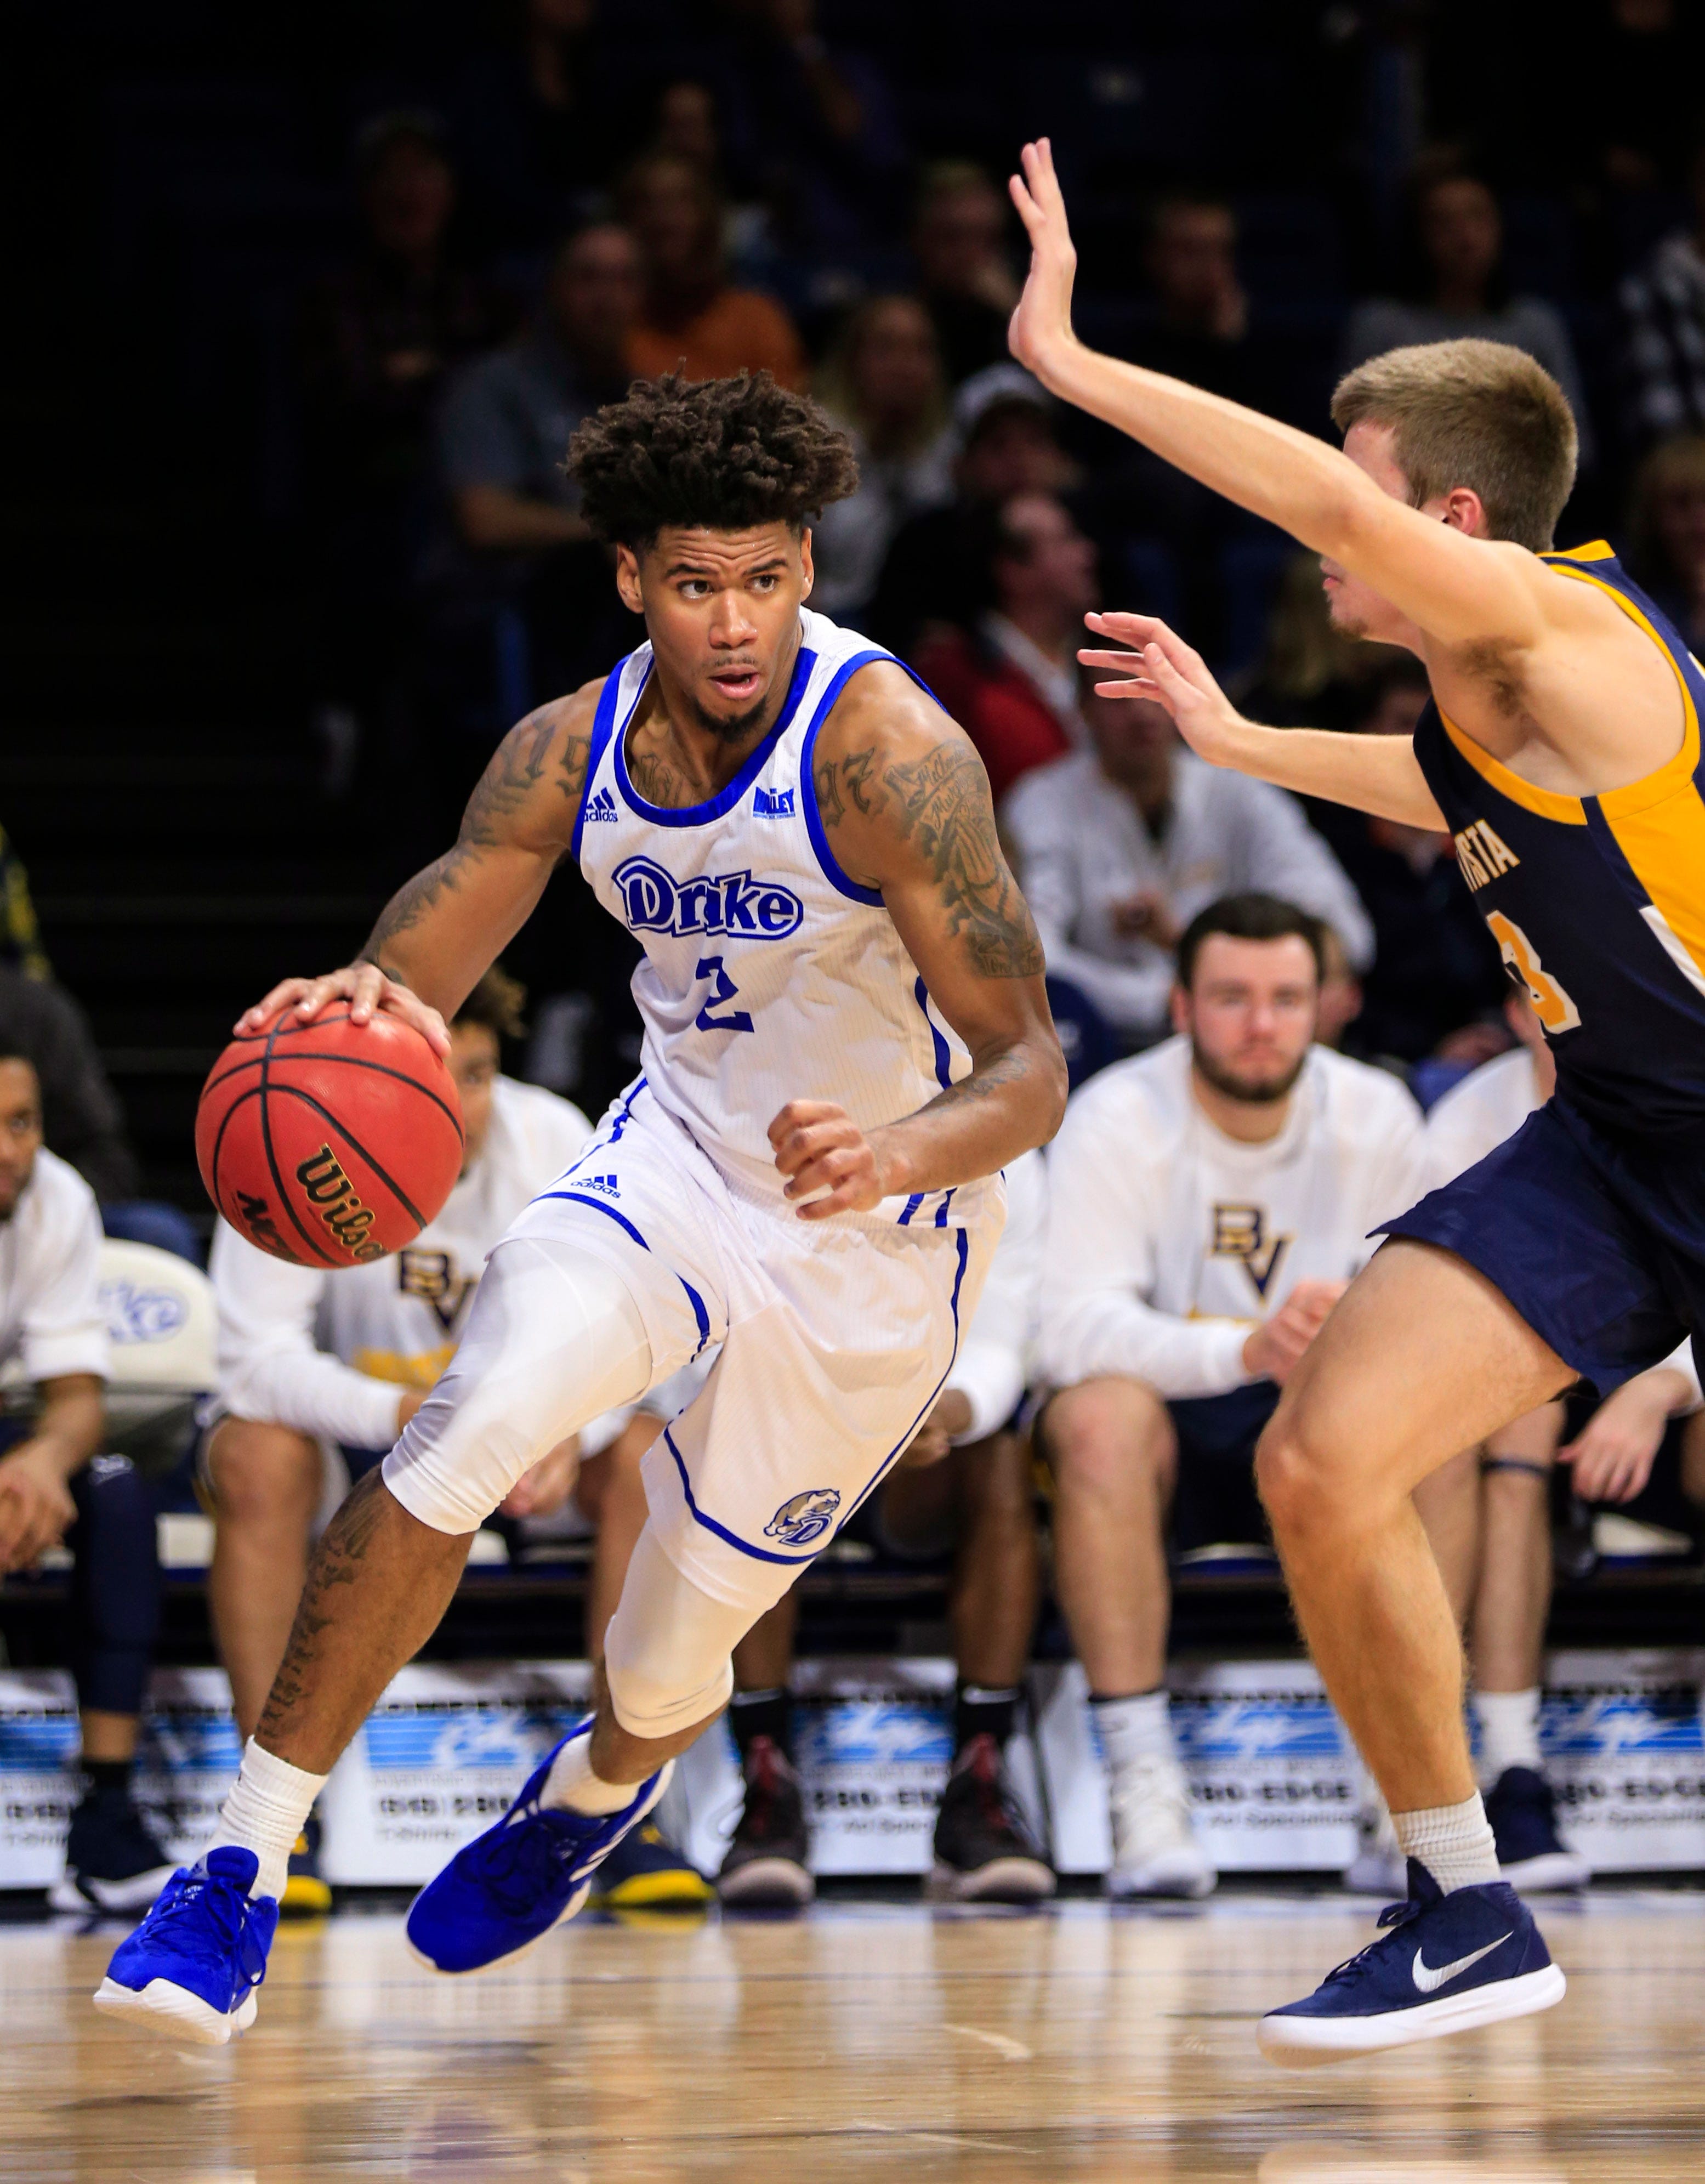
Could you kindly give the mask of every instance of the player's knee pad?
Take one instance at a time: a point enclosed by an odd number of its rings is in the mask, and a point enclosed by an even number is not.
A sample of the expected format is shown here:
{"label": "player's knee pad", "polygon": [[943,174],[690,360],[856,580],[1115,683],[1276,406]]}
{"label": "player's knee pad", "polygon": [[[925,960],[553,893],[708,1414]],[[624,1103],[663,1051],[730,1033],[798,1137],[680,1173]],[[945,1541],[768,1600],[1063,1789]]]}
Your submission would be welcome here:
{"label": "player's knee pad", "polygon": [[636,1399],[649,1383],[650,1346],[638,1310],[621,1277],[600,1260],[568,1248],[516,1238],[498,1247],[479,1285],[465,1334],[449,1366],[383,1463],[384,1481],[393,1496],[419,1520],[448,1534],[476,1530],[534,1462],[595,1417]]}
{"label": "player's knee pad", "polygon": [[732,1651],[755,1619],[749,1609],[731,1607],[713,1599],[676,1570],[647,1524],[635,1546],[619,1605],[606,1633],[605,1671],[613,1710],[621,1727],[639,1738],[663,1739],[694,1726],[722,1710],[733,1691]]}

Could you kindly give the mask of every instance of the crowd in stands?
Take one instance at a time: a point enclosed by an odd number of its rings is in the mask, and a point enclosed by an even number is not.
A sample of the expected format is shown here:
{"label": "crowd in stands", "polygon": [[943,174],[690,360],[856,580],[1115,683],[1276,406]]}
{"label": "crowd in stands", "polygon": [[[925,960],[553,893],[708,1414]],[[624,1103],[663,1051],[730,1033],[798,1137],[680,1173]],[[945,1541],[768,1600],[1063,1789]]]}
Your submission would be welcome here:
{"label": "crowd in stands", "polygon": [[[1101,697],[1076,663],[1084,613],[1103,604],[1162,613],[1216,663],[1252,718],[1375,735],[1411,733],[1427,695],[1416,664],[1333,631],[1313,560],[1115,437],[1057,408],[1006,350],[1020,265],[1000,165],[1028,98],[972,50],[961,104],[907,73],[905,11],[727,0],[706,11],[595,0],[516,0],[503,35],[393,70],[352,133],[346,242],[291,298],[294,521],[317,593],[316,708],[329,796],[360,802],[384,763],[407,759],[424,831],[441,828],[503,727],[638,642],[562,465],[574,426],[638,375],[763,370],[815,393],[855,439],[861,485],[816,528],[816,606],[903,655],[977,742],[1041,932],[1078,1086],[1057,1145],[1012,1172],[1013,1222],[953,1379],[863,1524],[883,1552],[947,1560],[959,1686],[933,1885],[950,1897],[1044,1895],[1054,1882],[1004,1772],[1043,1591],[1032,1453],[1046,1470],[1056,1598],[1087,1677],[1107,1774],[1116,1894],[1201,1894],[1214,1884],[1173,1742],[1162,1677],[1178,1557],[1265,1540],[1251,1451],[1279,1390],[1390,1214],[1490,1150],[1550,1092],[1549,1058],[1461,881],[1450,839],[1294,798],[1195,760],[1157,705]],[[1705,137],[1680,86],[1699,81],[1700,30],[1677,0],[1535,0],[1488,39],[1479,9],[1384,8],[1274,9],[1309,56],[1304,192],[1234,148],[1207,162],[1166,151],[1168,86],[1190,127],[1216,57],[1197,47],[1046,69],[1084,246],[1084,326],[1100,346],[1320,431],[1334,373],[1397,344],[1474,334],[1522,346],[1556,375],[1578,418],[1584,467],[1564,544],[1607,531],[1662,609],[1705,649]],[[0,1567],[21,1568],[63,1536],[77,1555],[86,1797],[69,1852],[71,1899],[125,1908],[164,1870],[126,1788],[158,1593],[151,1537],[125,1459],[102,1455],[99,1227],[197,1256],[198,1240],[147,1201],[86,1021],[53,979],[12,846],[0,833],[0,1342],[39,1397],[0,1459]],[[246,1732],[281,1651],[314,1523],[406,1423],[454,1349],[482,1259],[514,1212],[590,1134],[579,1106],[499,1072],[519,1054],[520,996],[493,973],[454,1026],[469,1164],[443,1215],[398,1260],[330,1277],[275,1265],[221,1228],[212,1248],[220,1362],[197,1460],[216,1528],[213,1622]],[[1418,1498],[1472,1645],[1481,1756],[1502,1857],[1537,1885],[1585,1877],[1557,1834],[1536,1727],[1552,1465],[1566,1461],[1584,1500],[1640,1505],[1695,1530],[1705,1479],[1698,1379],[1684,1353],[1592,1408],[1572,1397],[1463,1457]],[[790,1600],[736,1655],[744,1807],[720,1883],[727,1901],[800,1903],[810,1894],[808,1829],[789,1741]],[[594,1659],[644,1510],[638,1462],[684,1393],[672,1385],[544,1459],[499,1521],[595,1540],[586,1644]],[[605,1875],[610,1899],[697,1901],[707,1886],[651,1828]],[[1524,81],[1563,15],[1595,65]],[[1359,1879],[1386,1886],[1392,1842],[1370,1801]],[[306,1837],[291,1883],[300,1905],[325,1899]]]}

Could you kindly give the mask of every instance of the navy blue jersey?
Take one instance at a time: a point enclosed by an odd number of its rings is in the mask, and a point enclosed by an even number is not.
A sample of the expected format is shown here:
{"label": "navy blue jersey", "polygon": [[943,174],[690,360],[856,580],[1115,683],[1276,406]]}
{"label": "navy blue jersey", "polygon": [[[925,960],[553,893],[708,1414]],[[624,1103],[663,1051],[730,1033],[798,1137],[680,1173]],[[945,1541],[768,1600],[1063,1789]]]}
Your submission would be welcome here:
{"label": "navy blue jersey", "polygon": [[1669,762],[1639,783],[1580,800],[1534,787],[1502,766],[1429,704],[1415,732],[1415,755],[1453,835],[1460,867],[1514,978],[1528,989],[1556,1056],[1561,1096],[1601,1129],[1621,1141],[1694,1136],[1705,1141],[1705,783],[1702,782],[1700,707],[1705,701],[1705,672],[1672,622],[1624,576],[1607,545],[1543,557],[1564,577],[1602,588],[1666,655],[1682,691],[1685,718],[1683,746]]}

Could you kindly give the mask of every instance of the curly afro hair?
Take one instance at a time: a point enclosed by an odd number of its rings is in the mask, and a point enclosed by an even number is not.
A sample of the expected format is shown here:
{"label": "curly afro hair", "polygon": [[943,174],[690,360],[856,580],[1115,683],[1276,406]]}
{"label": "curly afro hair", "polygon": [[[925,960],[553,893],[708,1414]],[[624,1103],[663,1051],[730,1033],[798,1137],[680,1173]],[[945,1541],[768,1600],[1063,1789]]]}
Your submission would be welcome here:
{"label": "curly afro hair", "polygon": [[638,549],[649,546],[665,525],[740,531],[780,521],[798,530],[827,505],[855,492],[859,473],[850,440],[814,402],[777,384],[769,370],[693,382],[675,373],[633,382],[625,400],[605,407],[579,426],[570,443],[567,468],[581,489],[582,515],[597,537]]}

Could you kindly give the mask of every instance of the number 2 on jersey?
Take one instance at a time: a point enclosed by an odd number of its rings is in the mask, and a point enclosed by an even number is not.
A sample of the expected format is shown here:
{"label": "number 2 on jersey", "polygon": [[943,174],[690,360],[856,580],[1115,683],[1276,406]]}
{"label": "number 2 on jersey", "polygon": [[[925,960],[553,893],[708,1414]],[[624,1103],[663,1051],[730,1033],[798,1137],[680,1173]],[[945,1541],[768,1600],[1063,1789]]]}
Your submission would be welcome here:
{"label": "number 2 on jersey", "polygon": [[1578,1028],[1581,1021],[1577,1006],[1563,988],[1546,971],[1527,934],[1500,910],[1489,913],[1486,922],[1500,947],[1503,959],[1526,988],[1534,1009],[1547,1033],[1555,1034]]}
{"label": "number 2 on jersey", "polygon": [[721,1007],[738,996],[738,986],[727,974],[721,955],[700,959],[694,972],[696,978],[714,980],[712,989],[695,1020],[696,1028],[706,1031],[730,1031],[752,1033],[755,1028],[751,1016],[741,1009],[721,1016],[711,1013],[713,1006]]}

